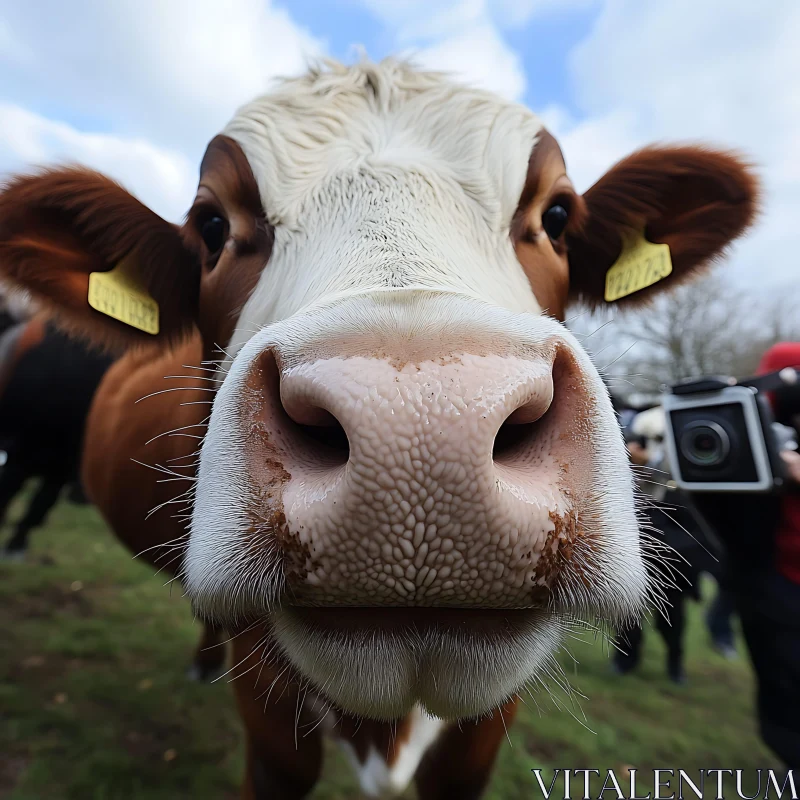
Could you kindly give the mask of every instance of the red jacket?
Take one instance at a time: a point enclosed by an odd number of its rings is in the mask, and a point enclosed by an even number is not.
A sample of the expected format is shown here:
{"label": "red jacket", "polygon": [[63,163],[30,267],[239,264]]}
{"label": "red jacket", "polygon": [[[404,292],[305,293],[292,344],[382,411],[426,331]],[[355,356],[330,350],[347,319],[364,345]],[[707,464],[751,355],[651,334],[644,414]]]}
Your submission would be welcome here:
{"label": "red jacket", "polygon": [[[775,540],[777,565],[778,569],[785,577],[800,585],[800,493],[787,493],[781,499],[781,516]],[[758,374],[764,374],[790,367],[800,368],[800,342],[782,342],[771,347],[763,356],[759,365]],[[770,402],[774,400],[770,394]]]}

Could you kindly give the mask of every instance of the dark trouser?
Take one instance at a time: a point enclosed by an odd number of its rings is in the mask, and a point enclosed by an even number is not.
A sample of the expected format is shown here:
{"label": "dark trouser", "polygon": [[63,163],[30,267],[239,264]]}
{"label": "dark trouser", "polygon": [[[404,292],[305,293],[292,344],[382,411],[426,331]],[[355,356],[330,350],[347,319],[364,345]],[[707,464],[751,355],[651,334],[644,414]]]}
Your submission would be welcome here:
{"label": "dark trouser", "polygon": [[[683,592],[678,589],[666,588],[665,593],[667,601],[664,614],[658,612],[654,613],[654,622],[665,643],[667,650],[667,673],[673,681],[682,682],[684,678],[683,665],[683,637],[685,625],[685,604],[687,600]],[[614,651],[613,658],[616,669],[623,674],[633,670],[639,663],[643,638],[642,623],[631,623],[618,629],[617,634],[618,649]]]}
{"label": "dark trouser", "polygon": [[719,586],[717,593],[707,612],[706,621],[708,629],[715,644],[724,647],[734,647],[734,635],[731,618],[735,611],[735,597],[732,592],[723,586]]}
{"label": "dark trouser", "polygon": [[14,533],[5,546],[9,553],[26,551],[28,545],[28,539],[31,531],[43,525],[52,509],[56,504],[66,481],[65,476],[44,476],[29,502],[28,507],[23,517],[17,522]]}
{"label": "dark trouser", "polygon": [[758,712],[761,734],[765,742],[790,769],[800,769],[800,587],[776,572],[770,572],[737,588],[737,603],[744,635],[756,675]]}
{"label": "dark trouser", "polygon": [[[29,501],[26,511],[21,519],[16,523],[13,535],[5,545],[4,550],[9,553],[20,553],[26,550],[30,532],[44,523],[49,513],[57,502],[63,487],[67,481],[67,475],[56,472],[42,477],[39,485]],[[20,459],[12,458],[0,471],[0,525],[4,521],[7,510],[10,504],[29,478],[36,474]]]}

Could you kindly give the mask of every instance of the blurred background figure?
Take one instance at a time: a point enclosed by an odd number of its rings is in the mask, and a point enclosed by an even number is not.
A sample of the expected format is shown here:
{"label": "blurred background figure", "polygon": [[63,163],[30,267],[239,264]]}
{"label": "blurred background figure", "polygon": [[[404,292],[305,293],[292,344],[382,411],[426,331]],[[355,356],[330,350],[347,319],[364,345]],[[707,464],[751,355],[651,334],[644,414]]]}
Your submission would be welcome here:
{"label": "blurred background figure", "polygon": [[[728,559],[728,585],[740,617],[744,636],[756,675],[758,712],[761,735],[767,744],[791,770],[800,768],[800,455],[795,451],[783,451],[788,483],[782,493],[766,495],[727,494],[723,496],[709,494],[696,496],[695,504],[715,530],[725,547]],[[792,428],[800,437],[800,385],[796,384],[767,393],[776,421]],[[792,367],[800,370],[800,342],[781,342],[768,349],[762,358],[757,372],[761,375]]]}
{"label": "blurred background figure", "polygon": [[724,553],[720,552],[718,556],[720,560],[716,572],[718,591],[707,612],[705,618],[712,644],[717,651],[726,658],[733,659],[738,655],[736,648],[732,619],[735,612],[735,600],[727,580]]}
{"label": "blurred background figure", "polygon": [[6,301],[0,313],[8,328],[0,335],[0,449],[3,455],[0,470],[0,524],[4,520],[9,505],[30,479],[35,479],[37,484],[22,516],[15,522],[13,532],[0,553],[5,559],[20,560],[26,552],[30,533],[43,524],[66,486],[70,486],[69,499],[73,502],[86,503],[80,484],[80,460],[85,421],[97,386],[113,359],[60,332],[41,312],[31,316],[34,306],[12,296],[2,298]]}
{"label": "blurred background figure", "polygon": [[38,306],[28,293],[22,290],[0,284],[0,334],[13,325],[28,319],[38,310]]}
{"label": "blurred background figure", "polygon": [[23,323],[31,317],[37,310],[36,306],[27,293],[0,285],[0,388],[12,363],[11,358],[15,342],[23,329]]}
{"label": "blurred background figure", "polygon": [[[664,640],[667,651],[666,668],[669,678],[678,685],[685,683],[684,651],[685,603],[690,599],[700,602],[700,576],[704,572],[713,576],[720,585],[720,590],[707,615],[707,622],[714,646],[727,657],[735,657],[736,653],[731,619],[733,607],[730,597],[722,588],[724,571],[720,553],[713,536],[692,509],[689,497],[675,487],[672,481],[664,442],[665,419],[662,407],[657,405],[638,412],[618,402],[618,413],[631,460],[635,467],[637,487],[646,504],[643,510],[642,530],[656,541],[659,551],[658,558],[649,565],[660,574],[653,579],[664,587],[664,601],[662,609],[654,614],[654,624]],[[626,674],[638,665],[641,655],[643,627],[640,621],[617,630],[617,648],[612,656],[615,672]]]}

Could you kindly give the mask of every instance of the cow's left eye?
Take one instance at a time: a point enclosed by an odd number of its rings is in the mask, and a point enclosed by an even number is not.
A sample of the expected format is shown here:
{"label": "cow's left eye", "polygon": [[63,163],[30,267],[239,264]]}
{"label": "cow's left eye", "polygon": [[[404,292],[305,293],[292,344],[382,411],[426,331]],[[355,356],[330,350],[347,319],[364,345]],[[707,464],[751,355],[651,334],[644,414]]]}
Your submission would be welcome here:
{"label": "cow's left eye", "polygon": [[201,236],[210,254],[215,255],[221,250],[227,237],[227,225],[224,219],[219,216],[212,216],[203,222],[200,230]]}
{"label": "cow's left eye", "polygon": [[542,216],[542,224],[545,231],[552,240],[557,240],[563,233],[567,225],[569,217],[568,211],[563,205],[555,204],[547,209]]}

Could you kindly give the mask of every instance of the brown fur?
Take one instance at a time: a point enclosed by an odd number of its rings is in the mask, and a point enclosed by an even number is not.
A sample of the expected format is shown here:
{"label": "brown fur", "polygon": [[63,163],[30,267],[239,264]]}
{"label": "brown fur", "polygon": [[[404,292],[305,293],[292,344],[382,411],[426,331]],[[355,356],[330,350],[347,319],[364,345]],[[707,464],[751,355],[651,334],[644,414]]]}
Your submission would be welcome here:
{"label": "brown fur", "polygon": [[[84,168],[75,167],[41,171],[34,175],[14,178],[0,193],[0,259],[4,276],[16,285],[26,287],[68,324],[101,344],[121,347],[136,343],[150,343],[155,338],[165,343],[179,338],[192,323],[197,305],[199,270],[196,258],[182,243],[178,228],[162,219],[108,177]],[[134,255],[140,278],[160,307],[160,334],[155,337],[107,317],[88,306],[88,282],[90,272],[111,270],[124,256]]]}
{"label": "brown fur", "polygon": [[[242,308],[255,286],[270,256],[274,240],[274,231],[265,218],[256,181],[249,164],[239,145],[226,136],[217,136],[209,144],[201,166],[200,188],[183,230],[188,246],[203,254],[203,275],[198,319],[205,340],[223,347],[230,340]],[[218,214],[229,222],[230,238],[218,260],[212,264],[199,236],[199,223],[210,214]]]}
{"label": "brown fur", "polygon": [[671,148],[646,148],[620,161],[584,194],[588,214],[580,232],[568,235],[570,267],[570,299],[583,301],[595,306],[603,302],[606,273],[621,253],[621,236],[627,231],[643,232],[650,242],[669,244],[674,271],[668,278],[621,301],[620,306],[632,306],[646,302],[659,292],[683,283],[724,253],[730,242],[740,236],[754,221],[759,201],[759,184],[754,174],[740,156],[695,146]]}
{"label": "brown fur", "polygon": [[578,230],[586,215],[584,201],[575,191],[566,173],[566,167],[560,147],[554,137],[544,129],[540,134],[530,157],[527,175],[511,230],[516,253],[538,302],[545,313],[563,321],[570,280],[565,234],[553,243],[542,227],[542,216],[549,207],[557,203],[564,206],[570,214],[566,232]]}
{"label": "brown fur", "polygon": [[[188,500],[171,503],[190,486],[194,475],[195,453],[205,432],[204,421],[210,412],[208,373],[198,369],[202,351],[201,337],[196,332],[187,341],[160,354],[147,350],[132,350],[110,367],[96,394],[87,420],[81,478],[89,499],[96,505],[114,533],[131,551],[159,571],[165,581],[178,573],[187,530],[186,522],[176,517],[187,510]],[[226,652],[222,644],[222,632],[208,624],[197,650],[194,663],[201,676],[208,677],[224,663]],[[159,467],[172,469],[173,477],[157,471]],[[163,480],[180,475],[186,476],[187,480]],[[188,376],[166,380],[165,376]],[[163,392],[147,398],[153,392]]]}
{"label": "brown fur", "polygon": [[411,717],[392,722],[362,719],[340,713],[336,734],[351,744],[361,765],[365,763],[372,748],[382,755],[389,767],[393,766],[397,762],[403,747],[409,739],[412,733]]}
{"label": "brown fur", "polygon": [[447,728],[426,755],[418,769],[415,780],[420,800],[479,800],[489,780],[500,745],[507,736],[507,731],[516,714],[518,701],[514,698],[490,716],[479,721],[467,721]]}
{"label": "brown fur", "polygon": [[[202,350],[200,337],[196,334],[184,343],[163,353],[136,351],[126,354],[110,368],[97,392],[87,423],[83,478],[89,497],[100,509],[110,526],[124,543],[137,552],[171,541],[184,532],[184,526],[172,518],[181,506],[167,506],[146,519],[151,509],[174,498],[190,485],[191,481],[157,482],[166,476],[152,469],[158,465],[172,468],[175,473],[193,476],[193,471],[182,465],[193,466],[200,439],[205,432],[203,421],[210,412],[210,383],[203,378],[207,373],[189,368],[199,364]],[[147,550],[146,560],[159,567],[164,565],[163,552]],[[191,376],[178,380],[164,380],[167,375]],[[176,432],[175,436],[165,435],[171,430]],[[143,399],[147,394],[163,392]]]}
{"label": "brown fur", "polygon": [[[355,719],[334,709],[315,708],[296,674],[279,659],[269,656],[261,666],[262,657],[270,654],[270,639],[266,628],[254,628],[233,637],[233,661],[237,665],[231,675],[239,709],[248,731],[247,764],[243,798],[250,800],[301,800],[313,788],[321,772],[323,751],[323,720],[334,724],[334,735],[350,744],[363,764],[371,748],[385,756],[388,766],[394,764],[409,734],[408,721],[382,722]],[[450,724],[444,728],[435,744],[422,761],[416,779],[419,800],[478,800],[488,782],[498,750],[516,713],[517,699],[505,703],[502,709],[483,719]]]}

